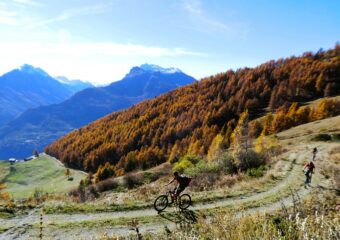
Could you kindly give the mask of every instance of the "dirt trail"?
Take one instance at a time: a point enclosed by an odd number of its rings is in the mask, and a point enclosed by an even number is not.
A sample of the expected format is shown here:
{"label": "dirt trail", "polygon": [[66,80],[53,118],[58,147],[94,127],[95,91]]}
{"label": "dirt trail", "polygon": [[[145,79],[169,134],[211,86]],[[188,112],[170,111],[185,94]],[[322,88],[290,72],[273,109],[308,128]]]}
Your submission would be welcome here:
{"label": "dirt trail", "polygon": [[[325,159],[327,152],[333,144],[325,143],[319,143],[317,144],[301,145],[295,147],[285,155],[290,161],[294,161],[292,170],[281,182],[269,190],[246,197],[237,197],[215,201],[210,203],[200,203],[193,206],[190,210],[200,210],[213,209],[219,207],[231,207],[239,206],[243,204],[254,204],[257,200],[265,203],[248,208],[240,214],[245,215],[257,212],[263,213],[273,211],[281,208],[283,204],[287,206],[293,205],[291,196],[284,196],[278,201],[274,197],[290,188],[294,189],[298,194],[301,199],[305,198],[309,192],[311,188],[305,189],[302,185],[304,178],[302,171],[302,164],[309,160],[311,154],[310,150],[317,145],[320,153],[319,159]],[[125,235],[133,232],[126,226],[105,226],[98,228],[83,228],[81,227],[69,229],[63,229],[53,228],[53,225],[82,222],[85,221],[100,221],[123,218],[132,218],[144,216],[156,216],[157,212],[153,209],[144,209],[142,210],[120,211],[115,212],[93,213],[86,214],[82,213],[68,214],[58,214],[44,215],[44,224],[52,226],[49,230],[45,239],[94,239],[106,232],[108,234]],[[32,212],[31,214],[6,220],[0,224],[3,227],[10,229],[0,235],[0,239],[35,239],[34,236],[38,236],[38,229],[30,227],[39,223],[39,214]],[[165,224],[169,229],[173,228],[177,225],[170,221],[166,224],[162,223],[146,223],[139,225],[141,232],[154,232],[163,229]],[[312,186],[317,188],[322,183],[323,187],[327,187],[327,182],[321,174],[317,172],[313,175]]]}

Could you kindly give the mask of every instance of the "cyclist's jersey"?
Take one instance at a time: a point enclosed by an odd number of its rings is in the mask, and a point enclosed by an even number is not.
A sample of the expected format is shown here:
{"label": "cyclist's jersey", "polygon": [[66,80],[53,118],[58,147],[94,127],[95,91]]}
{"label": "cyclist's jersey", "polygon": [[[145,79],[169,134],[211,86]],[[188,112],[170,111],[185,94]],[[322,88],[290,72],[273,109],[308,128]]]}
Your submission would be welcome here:
{"label": "cyclist's jersey", "polygon": [[310,162],[306,164],[305,167],[306,169],[307,167],[308,171],[312,171],[311,172],[314,170],[315,166],[313,163],[314,162]]}
{"label": "cyclist's jersey", "polygon": [[181,187],[186,187],[190,184],[191,180],[192,179],[183,175],[178,175],[180,176],[176,177],[176,181],[178,182]]}

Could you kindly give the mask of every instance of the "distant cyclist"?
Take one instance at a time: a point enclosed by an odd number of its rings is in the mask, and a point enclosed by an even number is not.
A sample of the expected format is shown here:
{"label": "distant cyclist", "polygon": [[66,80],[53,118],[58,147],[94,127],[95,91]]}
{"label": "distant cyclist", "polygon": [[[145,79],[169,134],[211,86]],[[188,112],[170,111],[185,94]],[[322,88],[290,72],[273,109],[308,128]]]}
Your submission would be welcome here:
{"label": "distant cyclist", "polygon": [[313,157],[312,160],[315,161],[316,155],[318,151],[316,147],[313,149],[312,155],[313,153]]}
{"label": "distant cyclist", "polygon": [[313,162],[314,161],[311,161],[305,165],[303,170],[305,173],[306,178],[305,185],[306,187],[306,185],[310,186],[312,177],[312,175],[314,172],[315,166]]}
{"label": "distant cyclist", "polygon": [[176,199],[179,195],[180,193],[184,191],[186,187],[188,187],[192,179],[188,177],[183,175],[179,175],[179,173],[178,172],[174,172],[174,177],[168,184],[164,185],[167,186],[174,182],[175,180],[178,183],[174,190],[173,191],[174,195],[174,199]]}

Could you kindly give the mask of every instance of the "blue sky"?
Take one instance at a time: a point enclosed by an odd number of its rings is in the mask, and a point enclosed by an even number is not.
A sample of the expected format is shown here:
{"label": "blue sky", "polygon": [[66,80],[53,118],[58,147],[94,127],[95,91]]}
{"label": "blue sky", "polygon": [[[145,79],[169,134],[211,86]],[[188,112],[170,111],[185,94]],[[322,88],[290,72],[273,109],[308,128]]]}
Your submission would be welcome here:
{"label": "blue sky", "polygon": [[247,0],[204,0],[54,0],[0,0],[0,74],[26,63],[42,68],[53,76],[62,75],[72,79],[80,79],[100,84],[104,84],[121,79],[132,67],[146,62],[166,67],[177,67],[198,79],[221,72],[246,66],[253,67],[271,59],[299,55],[305,51],[332,48],[340,39],[340,1],[336,0]]}

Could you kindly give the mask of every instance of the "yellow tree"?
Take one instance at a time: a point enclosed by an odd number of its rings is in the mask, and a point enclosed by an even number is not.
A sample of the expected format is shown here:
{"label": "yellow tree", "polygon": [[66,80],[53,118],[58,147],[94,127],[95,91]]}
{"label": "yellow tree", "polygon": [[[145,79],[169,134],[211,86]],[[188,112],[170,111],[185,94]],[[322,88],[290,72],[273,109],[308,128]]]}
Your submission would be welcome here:
{"label": "yellow tree", "polygon": [[271,133],[271,126],[273,119],[273,114],[270,112],[268,112],[265,116],[263,120],[263,129],[261,133],[261,134],[268,135]]}
{"label": "yellow tree", "polygon": [[180,148],[178,146],[177,141],[173,147],[172,147],[168,160],[171,162],[176,162],[179,158],[181,153],[180,152]]}
{"label": "yellow tree", "polygon": [[98,183],[98,182],[106,179],[112,177],[116,176],[118,174],[116,174],[114,166],[113,166],[108,162],[107,161],[103,167],[101,164],[96,173],[96,178],[95,182]]}
{"label": "yellow tree", "polygon": [[101,182],[101,177],[103,173],[103,167],[104,166],[100,165],[95,175],[95,181],[97,184],[100,180]]}
{"label": "yellow tree", "polygon": [[280,146],[277,139],[275,137],[271,136],[266,136],[263,134],[262,134],[256,139],[255,144],[255,151],[259,153],[265,154],[269,160],[272,156],[278,155],[277,154],[280,150]]}
{"label": "yellow tree", "polygon": [[9,195],[8,193],[3,191],[6,187],[6,185],[2,183],[0,183],[0,202],[1,200],[5,200],[9,199]]}
{"label": "yellow tree", "polygon": [[314,110],[313,115],[313,119],[316,120],[322,119],[340,114],[340,109],[339,111],[340,105],[340,101],[338,101],[330,99],[325,99],[321,101],[320,101]]}
{"label": "yellow tree", "polygon": [[195,141],[189,145],[188,152],[188,154],[197,155],[203,155],[204,153],[204,148],[200,142],[201,141],[197,140]]}
{"label": "yellow tree", "polygon": [[298,109],[298,107],[297,103],[293,103],[290,107],[287,114],[288,120],[288,126],[285,128],[289,128],[295,125],[297,121],[296,117],[296,113]]}
{"label": "yellow tree", "polygon": [[249,134],[248,127],[249,117],[248,110],[247,110],[241,114],[236,127],[233,132],[231,138],[232,142],[231,146],[233,155],[236,160],[242,153],[243,152],[247,155],[248,150],[250,146],[249,139]]}
{"label": "yellow tree", "polygon": [[255,120],[249,123],[249,135],[253,138],[257,138],[261,133],[263,129],[263,127],[259,120]]}
{"label": "yellow tree", "polygon": [[324,72],[321,72],[317,78],[316,83],[316,89],[320,94],[324,89],[325,83],[326,83],[325,79]]}
{"label": "yellow tree", "polygon": [[274,133],[279,132],[287,128],[288,124],[287,125],[287,120],[286,113],[284,111],[280,110],[281,111],[277,111],[275,115],[274,114],[273,119],[271,123],[271,132]]}
{"label": "yellow tree", "polygon": [[210,161],[216,159],[217,156],[221,153],[223,146],[223,141],[224,139],[222,135],[221,134],[217,134],[213,140],[209,148],[207,155],[207,159]]}
{"label": "yellow tree", "polygon": [[255,148],[256,152],[263,152],[263,151],[265,147],[266,142],[265,141],[265,135],[263,131],[257,139],[256,138],[255,144]]}
{"label": "yellow tree", "polygon": [[310,121],[309,117],[311,109],[307,106],[303,106],[305,107],[301,107],[297,110],[296,115],[296,121],[297,125],[303,124],[308,122]]}

